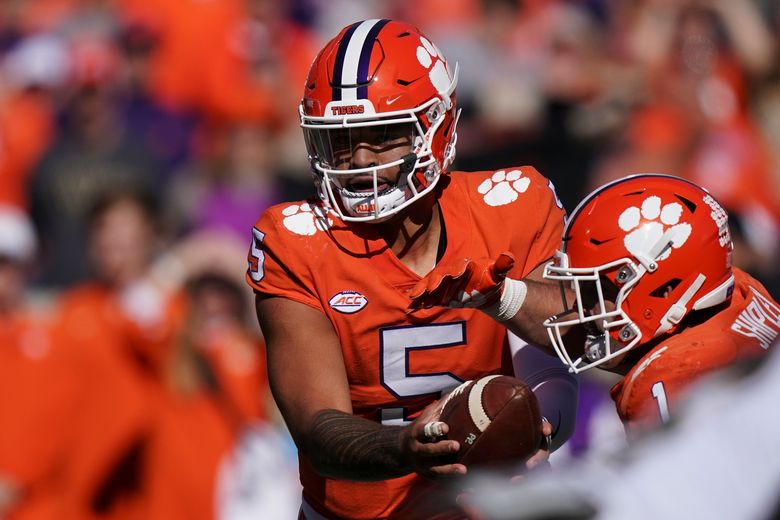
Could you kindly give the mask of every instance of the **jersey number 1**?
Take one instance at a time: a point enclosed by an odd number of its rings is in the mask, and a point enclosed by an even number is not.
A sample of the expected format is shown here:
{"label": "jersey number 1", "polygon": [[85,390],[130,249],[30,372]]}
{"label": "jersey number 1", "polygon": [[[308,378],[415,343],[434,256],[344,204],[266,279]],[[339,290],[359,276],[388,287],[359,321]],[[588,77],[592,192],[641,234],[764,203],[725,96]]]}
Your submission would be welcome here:
{"label": "jersey number 1", "polygon": [[670,416],[666,392],[662,381],[654,383],[651,390],[653,397],[657,403],[661,419],[663,423],[669,422]]}

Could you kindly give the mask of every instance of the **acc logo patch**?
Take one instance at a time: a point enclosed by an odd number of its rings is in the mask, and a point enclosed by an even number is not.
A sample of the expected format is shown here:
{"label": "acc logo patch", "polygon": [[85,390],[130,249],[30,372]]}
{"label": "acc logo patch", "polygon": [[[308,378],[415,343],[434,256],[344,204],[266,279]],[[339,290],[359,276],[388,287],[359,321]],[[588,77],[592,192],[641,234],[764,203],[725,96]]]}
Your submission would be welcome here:
{"label": "acc logo patch", "polygon": [[346,314],[353,314],[363,309],[368,303],[368,301],[364,295],[356,291],[347,290],[349,291],[341,291],[329,299],[329,306],[338,312]]}

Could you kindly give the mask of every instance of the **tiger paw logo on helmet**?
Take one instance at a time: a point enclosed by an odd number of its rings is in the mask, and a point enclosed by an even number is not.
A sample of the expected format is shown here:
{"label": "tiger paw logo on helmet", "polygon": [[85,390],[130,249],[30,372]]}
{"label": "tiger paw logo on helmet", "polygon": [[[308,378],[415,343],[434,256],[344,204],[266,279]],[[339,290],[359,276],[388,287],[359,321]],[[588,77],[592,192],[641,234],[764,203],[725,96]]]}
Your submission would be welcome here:
{"label": "tiger paw logo on helmet", "polygon": [[428,71],[428,75],[431,82],[437,91],[441,92],[446,90],[451,85],[452,80],[448,71],[445,58],[438,48],[424,37],[420,37],[420,41],[421,45],[417,47],[416,55],[419,63]]}
{"label": "tiger paw logo on helmet", "polygon": [[[651,196],[642,201],[641,208],[634,206],[628,207],[619,215],[618,226],[627,233],[624,239],[624,245],[631,254],[640,257],[645,255],[662,237],[667,231],[671,231],[670,239],[672,247],[665,250],[657,257],[659,261],[668,258],[672,250],[679,248],[687,241],[692,231],[690,223],[679,221],[683,211],[682,205],[677,202],[672,202],[662,205],[661,197]],[[640,226],[643,218],[646,222]]]}

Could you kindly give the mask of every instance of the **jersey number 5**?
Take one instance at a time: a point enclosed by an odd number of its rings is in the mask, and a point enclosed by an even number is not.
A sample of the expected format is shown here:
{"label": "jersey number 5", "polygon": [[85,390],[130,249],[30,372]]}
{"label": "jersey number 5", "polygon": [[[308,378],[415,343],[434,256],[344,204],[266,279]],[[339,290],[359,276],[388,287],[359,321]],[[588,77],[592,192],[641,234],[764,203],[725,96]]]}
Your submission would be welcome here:
{"label": "jersey number 5", "polygon": [[260,247],[264,238],[265,234],[256,228],[252,228],[253,237],[248,261],[248,273],[253,282],[257,283],[261,281],[264,276],[264,261],[265,257],[264,253]]}
{"label": "jersey number 5", "polygon": [[[439,397],[442,392],[449,391],[464,381],[447,372],[411,373],[409,359],[411,352],[422,350],[446,348],[465,344],[466,338],[465,322],[456,322],[382,328],[380,331],[380,382],[390,393],[400,400],[434,394]],[[381,409],[381,422],[387,425],[401,425],[407,422],[405,409],[401,407]]]}

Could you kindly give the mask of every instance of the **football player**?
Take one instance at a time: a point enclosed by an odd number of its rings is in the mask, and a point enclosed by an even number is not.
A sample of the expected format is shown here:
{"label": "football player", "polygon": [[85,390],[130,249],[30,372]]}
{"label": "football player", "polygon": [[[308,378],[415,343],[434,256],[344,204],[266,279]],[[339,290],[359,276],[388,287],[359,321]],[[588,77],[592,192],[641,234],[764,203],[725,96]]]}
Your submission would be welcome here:
{"label": "football player", "polygon": [[[467,174],[448,170],[455,154],[458,113],[455,92],[457,74],[436,46],[412,25],[395,21],[374,19],[351,24],[325,45],[312,64],[299,111],[318,195],[315,199],[273,206],[262,215],[253,230],[247,279],[256,294],[256,310],[267,344],[269,378],[274,396],[300,452],[303,518],[446,518],[454,515],[432,499],[440,485],[431,477],[466,473],[463,465],[450,463],[459,443],[441,438],[448,426],[436,420],[440,395],[465,381],[490,374],[513,374],[506,325],[530,343],[549,341],[541,322],[558,308],[558,284],[542,280],[542,267],[554,254],[563,226],[564,213],[550,182],[530,166]],[[570,434],[576,400],[576,380],[551,356],[553,367],[516,360],[551,424],[539,425],[559,443]],[[543,461],[547,451],[541,450],[529,465]],[[443,272],[438,265],[456,266]]]}
{"label": "football player", "polygon": [[[594,191],[581,202],[567,221],[561,247],[554,261],[545,267],[544,278],[561,281],[574,290],[574,300],[564,301],[564,311],[544,321],[559,358],[576,373],[596,366],[625,376],[610,391],[630,435],[669,420],[678,405],[682,390],[701,376],[741,358],[764,354],[780,332],[780,307],[759,282],[731,264],[732,248],[727,213],[707,191],[683,179],[664,175],[635,175],[612,182]],[[586,341],[575,343],[561,333],[574,326],[585,329]]]}

